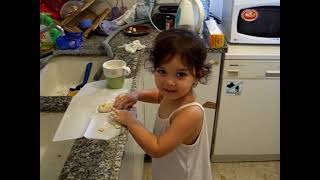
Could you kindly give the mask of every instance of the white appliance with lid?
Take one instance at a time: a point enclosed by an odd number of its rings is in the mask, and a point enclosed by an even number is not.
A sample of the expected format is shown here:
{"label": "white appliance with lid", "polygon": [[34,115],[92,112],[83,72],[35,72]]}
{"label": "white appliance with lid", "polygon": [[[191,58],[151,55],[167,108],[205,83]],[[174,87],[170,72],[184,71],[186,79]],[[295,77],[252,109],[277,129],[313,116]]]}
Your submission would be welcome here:
{"label": "white appliance with lid", "polygon": [[199,34],[203,33],[202,32],[202,27],[205,16],[204,8],[201,1],[199,0],[181,0],[177,12],[175,19],[175,27],[177,27],[185,25],[189,26],[193,30]]}
{"label": "white appliance with lid", "polygon": [[211,158],[212,162],[246,161],[276,160],[280,160],[280,46],[236,45],[228,45],[228,52],[223,63],[222,79],[219,96],[219,103],[217,111],[217,119],[212,153]]}
{"label": "white appliance with lid", "polygon": [[183,26],[189,26],[193,30],[201,35],[203,22],[205,18],[205,14],[203,5],[200,0],[155,0],[150,2],[150,6],[151,8],[149,16],[150,21],[153,26],[159,31],[166,29],[166,21],[168,18],[174,20],[174,27]]}

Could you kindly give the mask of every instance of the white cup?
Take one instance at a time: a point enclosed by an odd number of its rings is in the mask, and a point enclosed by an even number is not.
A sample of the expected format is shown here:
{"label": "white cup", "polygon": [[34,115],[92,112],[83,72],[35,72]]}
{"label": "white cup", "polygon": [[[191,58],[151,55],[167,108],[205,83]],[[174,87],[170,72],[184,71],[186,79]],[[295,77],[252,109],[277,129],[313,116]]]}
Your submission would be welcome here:
{"label": "white cup", "polygon": [[123,87],[125,76],[127,76],[131,73],[131,69],[130,68],[126,66],[126,62],[122,60],[110,60],[103,63],[103,69],[104,75],[106,78],[106,87],[108,88],[115,89],[119,89]]}

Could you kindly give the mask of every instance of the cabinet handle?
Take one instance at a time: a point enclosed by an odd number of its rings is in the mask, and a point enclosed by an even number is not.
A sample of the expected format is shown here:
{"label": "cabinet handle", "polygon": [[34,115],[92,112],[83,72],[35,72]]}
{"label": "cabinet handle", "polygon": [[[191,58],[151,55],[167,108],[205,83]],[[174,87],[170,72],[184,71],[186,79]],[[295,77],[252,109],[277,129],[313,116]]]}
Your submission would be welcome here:
{"label": "cabinet handle", "polygon": [[229,75],[236,76],[239,74],[239,70],[227,70],[227,72]]}
{"label": "cabinet handle", "polygon": [[219,62],[215,60],[210,60],[209,59],[208,64],[212,65],[216,65],[220,63]]}
{"label": "cabinet handle", "polygon": [[227,70],[228,73],[238,73],[240,71],[238,70]]}
{"label": "cabinet handle", "polygon": [[265,76],[268,77],[280,77],[280,71],[268,70],[265,71]]}
{"label": "cabinet handle", "polygon": [[210,101],[208,101],[206,102],[202,105],[205,109],[206,108],[216,109],[216,103]]}

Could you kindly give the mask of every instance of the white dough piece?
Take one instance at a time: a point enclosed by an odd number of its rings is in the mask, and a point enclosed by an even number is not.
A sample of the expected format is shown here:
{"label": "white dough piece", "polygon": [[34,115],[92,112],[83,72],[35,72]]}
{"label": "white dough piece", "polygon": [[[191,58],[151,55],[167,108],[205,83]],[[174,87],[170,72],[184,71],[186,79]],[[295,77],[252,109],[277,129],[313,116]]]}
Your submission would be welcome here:
{"label": "white dough piece", "polygon": [[107,113],[111,112],[112,108],[114,104],[114,102],[110,101],[108,101],[104,103],[99,105],[98,108],[98,112],[101,113]]}

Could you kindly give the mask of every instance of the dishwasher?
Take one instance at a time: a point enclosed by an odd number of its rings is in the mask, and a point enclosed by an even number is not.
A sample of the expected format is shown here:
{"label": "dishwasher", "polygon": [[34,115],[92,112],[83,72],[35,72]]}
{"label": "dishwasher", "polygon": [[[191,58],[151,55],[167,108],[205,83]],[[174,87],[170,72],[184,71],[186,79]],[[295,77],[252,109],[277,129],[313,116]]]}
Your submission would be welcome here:
{"label": "dishwasher", "polygon": [[242,161],[280,160],[280,60],[250,60],[242,59],[240,60],[225,60],[223,68],[220,91],[220,101],[217,119],[214,147],[211,158],[213,162]]}

